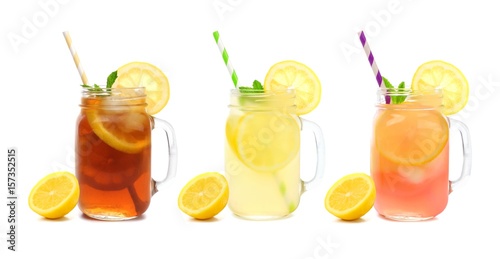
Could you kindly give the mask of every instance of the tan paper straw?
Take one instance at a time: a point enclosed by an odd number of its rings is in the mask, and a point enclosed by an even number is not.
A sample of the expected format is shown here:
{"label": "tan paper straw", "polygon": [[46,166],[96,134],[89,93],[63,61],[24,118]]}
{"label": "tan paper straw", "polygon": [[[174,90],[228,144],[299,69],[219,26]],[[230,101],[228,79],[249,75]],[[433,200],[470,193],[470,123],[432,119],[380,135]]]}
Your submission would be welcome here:
{"label": "tan paper straw", "polygon": [[86,74],[82,66],[78,55],[72,43],[72,40],[68,31],[64,31],[63,34],[65,38],[67,44],[79,73],[82,81],[84,85],[88,85],[88,82]]}

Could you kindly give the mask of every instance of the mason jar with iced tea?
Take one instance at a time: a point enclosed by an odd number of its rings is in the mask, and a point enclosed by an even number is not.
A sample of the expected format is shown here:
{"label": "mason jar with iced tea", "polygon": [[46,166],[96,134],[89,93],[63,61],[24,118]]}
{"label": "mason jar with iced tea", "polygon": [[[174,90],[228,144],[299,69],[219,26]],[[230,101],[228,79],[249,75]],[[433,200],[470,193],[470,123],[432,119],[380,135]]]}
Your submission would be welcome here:
{"label": "mason jar with iced tea", "polygon": [[[148,209],[152,195],[156,193],[158,185],[168,180],[175,174],[176,160],[176,145],[173,127],[166,121],[150,116],[146,111],[146,92],[144,87],[136,88],[118,88],[86,89],[82,91],[81,106],[81,111],[78,117],[76,127],[76,175],[79,181],[80,191],[79,208],[86,215],[92,218],[104,220],[119,220],[135,218],[141,215]],[[158,181],[153,180],[151,173],[151,132],[153,128],[159,128],[166,133],[169,151],[168,160],[168,169],[164,178]]]}

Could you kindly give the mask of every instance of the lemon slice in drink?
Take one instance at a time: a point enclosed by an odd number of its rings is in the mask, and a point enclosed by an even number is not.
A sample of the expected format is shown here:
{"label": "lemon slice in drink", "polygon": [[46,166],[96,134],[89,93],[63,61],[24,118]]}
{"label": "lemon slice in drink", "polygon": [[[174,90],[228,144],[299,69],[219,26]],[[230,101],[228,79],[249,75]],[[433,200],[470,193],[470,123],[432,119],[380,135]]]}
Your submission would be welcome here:
{"label": "lemon slice in drink", "polygon": [[[131,154],[137,153],[150,144],[150,118],[144,112],[136,111],[130,109],[124,110],[102,110],[90,109],[86,111],[87,119],[94,133],[107,144],[117,150]],[[148,135],[144,133],[148,131]]]}
{"label": "lemon slice in drink", "polygon": [[467,80],[463,73],[458,68],[451,64],[440,60],[435,60],[424,63],[420,66],[415,73],[412,80],[412,89],[425,92],[438,88],[442,89],[443,95],[443,113],[446,115],[451,115],[456,113],[463,109],[468,102],[469,92],[469,85]]}
{"label": "lemon slice in drink", "polygon": [[37,182],[31,191],[28,198],[29,206],[36,213],[46,218],[53,219],[61,218],[73,210],[78,202],[80,191],[77,178],[72,174],[68,172],[55,172],[47,175]]}
{"label": "lemon slice in drink", "polygon": [[353,173],[344,176],[332,185],[325,197],[324,204],[328,212],[337,217],[344,220],[355,220],[360,218],[370,211],[374,204],[376,194],[374,181],[369,175],[362,173]]}
{"label": "lemon slice in drink", "polygon": [[[144,134],[145,131],[149,131],[150,118],[139,110],[138,111],[131,107],[126,109],[119,109],[115,110],[109,109],[88,109],[86,112],[89,124],[96,135],[110,146],[120,151],[131,154],[138,153],[145,147],[150,144],[149,134]],[[161,70],[154,65],[144,62],[130,62],[117,69],[117,77],[111,88],[129,88],[144,87],[146,92],[146,110],[149,115],[155,114],[162,110],[168,102],[169,98],[169,83],[167,78]]]}
{"label": "lemon slice in drink", "polygon": [[118,68],[117,72],[118,76],[115,81],[112,87],[123,88],[145,87],[146,91],[146,101],[147,105],[146,109],[149,115],[153,115],[161,111],[165,107],[169,100],[170,94],[170,88],[168,79],[162,71],[157,67],[149,63],[143,62],[131,62]]}
{"label": "lemon slice in drink", "polygon": [[299,62],[291,60],[287,60],[275,64],[270,68],[266,75],[264,83],[264,89],[278,92],[288,89],[295,89],[296,97],[297,115],[303,115],[309,113],[317,107],[321,98],[321,90],[322,90],[320,81],[312,69],[305,65]]}
{"label": "lemon slice in drink", "polygon": [[253,170],[260,172],[273,172],[284,167],[296,156],[299,150],[300,143],[299,139],[300,131],[299,125],[293,116],[285,113],[261,112],[254,112],[243,115],[235,132],[233,137],[234,141],[233,145],[237,155],[244,164]]}
{"label": "lemon slice in drink", "polygon": [[417,107],[413,104],[397,104],[403,109],[389,109],[382,111],[377,120],[374,127],[375,144],[380,153],[395,163],[410,166],[422,165],[431,161],[439,155],[448,142],[448,123],[439,111],[427,109],[417,110],[405,109],[405,106],[409,105],[413,108]]}
{"label": "lemon slice in drink", "polygon": [[178,197],[178,206],[181,211],[194,218],[199,219],[208,219],[215,216],[223,210],[227,204],[229,196],[229,189],[227,181],[225,177],[219,173],[215,172],[207,172],[196,176],[189,181],[181,190]]}

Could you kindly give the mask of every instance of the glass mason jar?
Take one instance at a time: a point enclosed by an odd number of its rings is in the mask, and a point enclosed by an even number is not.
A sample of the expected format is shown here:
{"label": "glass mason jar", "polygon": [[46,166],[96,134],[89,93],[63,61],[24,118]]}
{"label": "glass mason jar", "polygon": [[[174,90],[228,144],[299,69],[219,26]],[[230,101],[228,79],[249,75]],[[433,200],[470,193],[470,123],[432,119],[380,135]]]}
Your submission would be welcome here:
{"label": "glass mason jar", "polygon": [[[82,92],[81,105],[81,111],[77,119],[76,128],[76,175],[79,181],[80,189],[79,208],[86,215],[92,218],[104,220],[121,220],[134,218],[143,214],[149,206],[151,197],[157,190],[157,186],[175,175],[176,165],[176,144],[173,127],[167,122],[151,116],[146,113],[146,96],[144,88],[105,88],[101,90],[87,89]],[[151,131],[155,126],[166,132],[169,151],[168,169],[164,178],[159,181],[153,180],[151,174]]]}
{"label": "glass mason jar", "polygon": [[[377,94],[378,99],[373,125],[371,148],[371,174],[376,186],[376,195],[375,208],[379,214],[389,219],[404,221],[414,221],[430,219],[441,213],[447,205],[449,195],[456,185],[460,183],[471,173],[471,151],[469,131],[464,123],[445,116],[442,112],[442,91],[438,90],[424,93],[407,89],[395,90],[380,89]],[[460,131],[463,150],[463,164],[460,178],[456,180],[449,180],[449,128]]]}
{"label": "glass mason jar", "polygon": [[[228,180],[230,195],[228,204],[233,213],[241,217],[249,219],[269,219],[285,217],[291,213],[297,208],[301,194],[310,188],[322,178],[324,167],[324,142],[321,130],[319,126],[296,115],[295,96],[294,90],[288,90],[282,93],[260,92],[247,91],[243,93],[233,88],[230,95],[229,113],[226,123],[225,158],[225,173]],[[300,177],[300,159],[301,129],[310,129],[315,136],[317,160],[314,177],[309,181],[303,181]]]}

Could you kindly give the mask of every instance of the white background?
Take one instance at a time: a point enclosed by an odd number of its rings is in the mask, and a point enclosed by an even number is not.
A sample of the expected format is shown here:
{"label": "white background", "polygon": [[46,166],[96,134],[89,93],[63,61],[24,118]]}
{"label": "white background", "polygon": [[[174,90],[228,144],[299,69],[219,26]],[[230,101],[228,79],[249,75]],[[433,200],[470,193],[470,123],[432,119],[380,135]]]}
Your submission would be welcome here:
{"label": "white background", "polygon": [[[18,148],[18,253],[7,251],[7,206],[0,206],[0,258],[17,258],[34,256],[57,258],[77,257],[118,258],[145,254],[162,258],[402,258],[454,258],[499,258],[498,184],[500,179],[498,167],[499,127],[494,118],[500,107],[500,86],[498,26],[500,18],[494,1],[433,1],[429,0],[325,1],[277,0],[273,1],[225,0],[167,1],[1,1],[0,6],[0,72],[2,84],[0,153],[5,164],[9,146]],[[396,83],[404,80],[408,85],[416,68],[425,61],[440,59],[453,63],[462,70],[469,80],[471,93],[469,105],[454,117],[467,123],[471,132],[473,152],[472,176],[466,184],[451,194],[447,209],[434,220],[417,223],[401,223],[384,220],[372,210],[359,221],[343,223],[324,210],[323,199],[330,186],[343,175],[359,171],[369,173],[369,146],[376,82],[355,33],[364,28],[382,74]],[[46,174],[59,170],[74,171],[73,157],[75,122],[79,109],[80,79],[62,35],[63,30],[69,30],[91,83],[104,83],[107,75],[121,65],[136,60],[150,62],[161,68],[169,78],[171,86],[171,102],[156,116],[170,122],[176,129],[179,156],[177,175],[153,197],[149,210],[140,219],[126,222],[101,222],[85,219],[77,208],[60,220],[45,220],[30,210],[26,199],[33,185]],[[227,208],[211,221],[192,221],[177,208],[177,196],[184,183],[201,172],[223,170],[223,142],[229,90],[232,84],[212,35],[213,30],[219,30],[241,82],[249,85],[255,78],[263,81],[268,68],[275,63],[287,59],[294,59],[310,66],[321,80],[323,88],[322,101],[315,111],[304,116],[320,125],[325,135],[327,160],[324,177],[320,185],[303,195],[299,207],[291,217],[276,221],[254,222],[236,218]],[[461,161],[458,134],[452,133],[451,178],[458,176]],[[304,179],[310,176],[313,157],[305,144],[302,151]],[[6,170],[2,169],[4,176],[0,176],[0,204],[6,204]],[[155,175],[160,175],[162,155],[156,154],[154,158]]]}

